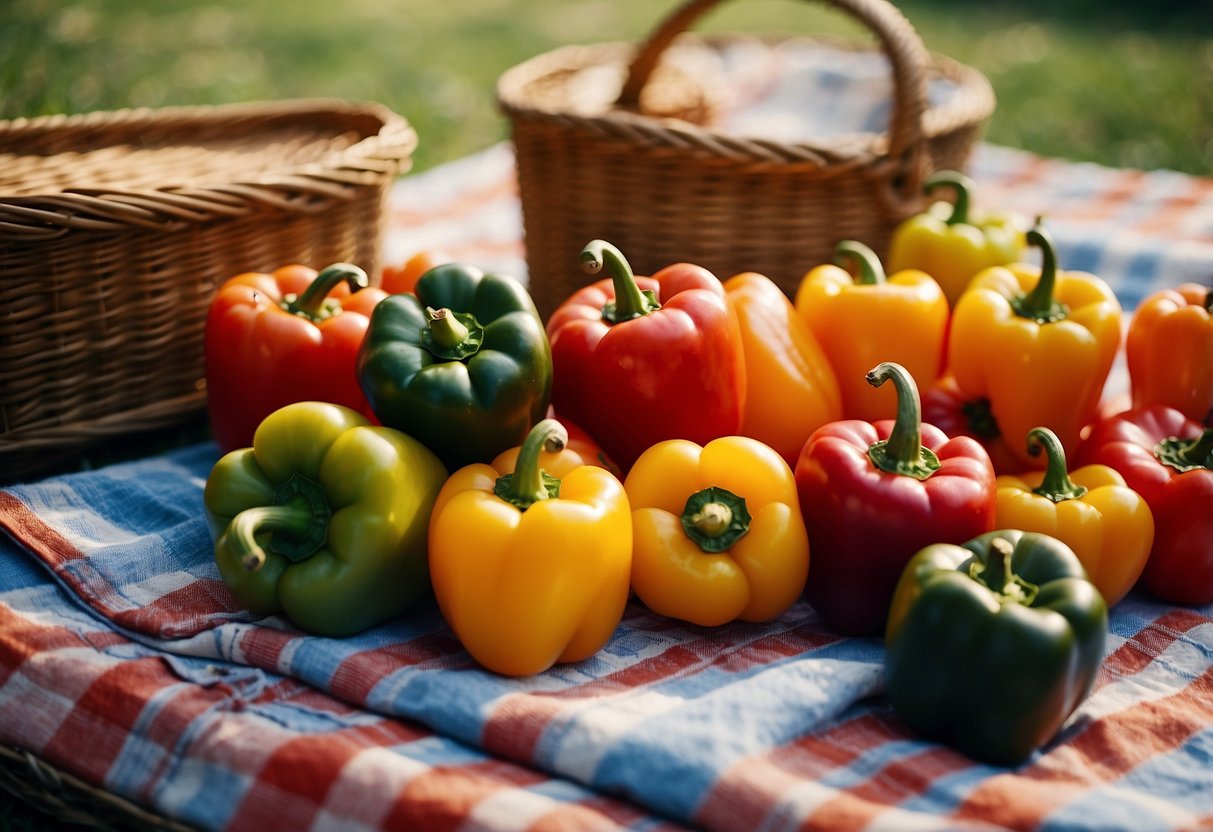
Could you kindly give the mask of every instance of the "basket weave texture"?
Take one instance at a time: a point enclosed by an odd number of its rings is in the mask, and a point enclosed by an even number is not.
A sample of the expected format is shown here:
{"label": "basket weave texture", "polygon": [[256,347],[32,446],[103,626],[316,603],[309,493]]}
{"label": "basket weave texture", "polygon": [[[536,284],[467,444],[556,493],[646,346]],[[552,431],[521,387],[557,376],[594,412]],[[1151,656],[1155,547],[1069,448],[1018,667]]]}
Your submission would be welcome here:
{"label": "basket weave texture", "polygon": [[0,745],[0,789],[61,822],[61,826],[79,830],[96,829],[112,832],[123,830],[178,832],[191,832],[195,828],[154,813],[134,803],[91,785],[22,749]]}
{"label": "basket weave texture", "polygon": [[[697,262],[723,278],[748,270],[766,274],[790,294],[809,267],[832,260],[836,242],[849,238],[866,243],[883,256],[892,230],[899,221],[923,208],[921,181],[935,169],[962,170],[995,105],[988,80],[978,71],[928,51],[907,19],[887,0],[828,0],[827,4],[855,18],[875,35],[878,46],[851,43],[850,48],[878,49],[888,59],[893,89],[887,132],[811,142],[789,143],[730,134],[712,126],[720,105],[710,76],[676,55],[720,47],[736,36],[694,37],[684,31],[719,0],[691,0],[675,9],[641,45],[615,44],[564,47],[533,58],[503,73],[497,85],[498,104],[512,123],[531,292],[544,316],[589,279],[579,273],[577,255],[592,238],[606,239],[621,249],[639,275],[679,261]],[[928,105],[927,80],[940,77],[956,84],[956,93],[940,106]],[[773,49],[782,39],[764,38]]]}
{"label": "basket weave texture", "polygon": [[409,168],[418,137],[404,118],[377,104],[331,100],[299,100],[200,107],[172,107],[0,121],[0,480],[29,477],[93,444],[155,428],[180,424],[201,412],[205,406],[204,324],[212,293],[223,280],[245,271],[266,271],[294,262],[321,268],[337,261],[355,262],[377,280],[385,203],[391,181]]}

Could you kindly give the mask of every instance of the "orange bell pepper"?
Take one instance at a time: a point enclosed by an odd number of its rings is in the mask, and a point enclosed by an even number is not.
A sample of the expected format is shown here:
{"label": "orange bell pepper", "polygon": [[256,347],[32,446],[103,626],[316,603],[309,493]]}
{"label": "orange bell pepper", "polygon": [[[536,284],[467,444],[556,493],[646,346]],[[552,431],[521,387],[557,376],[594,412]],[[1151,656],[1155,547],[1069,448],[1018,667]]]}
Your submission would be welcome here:
{"label": "orange bell pepper", "polygon": [[1134,408],[1150,404],[1163,404],[1181,411],[1186,417],[1207,425],[1213,425],[1213,289],[1192,282],[1161,290],[1147,297],[1135,310],[1129,327],[1125,348],[1131,383],[1132,404]]}
{"label": "orange bell pepper", "polygon": [[1090,580],[1100,592],[1109,608],[1121,600],[1135,584],[1145,568],[1154,540],[1154,517],[1144,498],[1127,486],[1124,478],[1114,469],[1105,465],[1094,464],[1081,467],[1071,473],[1067,471],[1064,449],[1053,431],[1038,427],[1028,433],[1028,447],[1032,453],[1046,455],[1047,470],[1024,473],[1018,476],[1004,475],[996,479],[996,526],[1046,534],[1067,544],[1079,558]]}
{"label": "orange bell pepper", "polygon": [[440,251],[422,250],[412,255],[401,265],[386,265],[382,271],[380,288],[388,294],[413,293],[420,277],[434,267],[454,262],[455,258]]}
{"label": "orange bell pepper", "polygon": [[746,368],[747,388],[740,434],[754,438],[774,449],[790,466],[794,465],[806,439],[818,427],[841,418],[842,408],[839,386],[828,359],[804,320],[777,284],[759,273],[742,273],[727,280],[723,286],[738,318]]}
{"label": "orange bell pepper", "polygon": [[650,447],[632,467],[624,483],[632,509],[633,547],[632,586],[640,600],[656,613],[704,626],[716,626],[735,620],[758,622],[773,619],[788,609],[802,593],[809,569],[809,543],[798,501],[797,487],[790,467],[774,450],[750,437],[734,436],[717,438],[703,447],[686,440],[668,440]]}
{"label": "orange bell pepper", "polygon": [[429,565],[436,600],[448,624],[470,655],[485,668],[502,675],[521,676],[542,672],[558,662],[575,662],[591,656],[606,644],[621,620],[628,596],[632,553],[631,513],[622,483],[605,469],[592,465],[577,465],[570,459],[547,457],[552,472],[563,472],[559,478],[542,470],[541,451],[556,452],[563,448],[567,432],[557,421],[544,419],[531,430],[521,448],[512,472],[476,462],[453,473],[439,493],[429,523]]}
{"label": "orange bell pepper", "polygon": [[[795,296],[794,307],[807,323],[828,358],[840,388],[843,418],[870,421],[895,418],[899,402],[894,390],[874,388],[865,381],[869,369],[883,362],[894,362],[904,367],[922,388],[930,385],[942,374],[949,312],[947,300],[937,283],[923,271],[903,270],[887,278],[878,257],[865,245],[852,241],[842,241],[836,248],[836,263],[816,266],[800,282]],[[857,280],[839,265],[849,259],[856,264]]]}
{"label": "orange bell pepper", "polygon": [[[989,268],[976,276],[954,309],[948,344],[948,364],[958,386],[968,397],[988,399],[993,416],[1005,437],[1024,437],[1036,426],[1047,427],[1057,434],[1065,449],[1077,449],[1083,428],[1093,421],[1121,338],[1121,307],[1111,288],[1100,278],[1084,272],[1058,270],[1054,245],[1048,232],[1039,224],[1028,232],[1028,242],[1043,252],[1041,268],[1025,264]],[[1032,457],[1019,442],[1007,443],[1024,468],[1039,468],[1043,462]]]}

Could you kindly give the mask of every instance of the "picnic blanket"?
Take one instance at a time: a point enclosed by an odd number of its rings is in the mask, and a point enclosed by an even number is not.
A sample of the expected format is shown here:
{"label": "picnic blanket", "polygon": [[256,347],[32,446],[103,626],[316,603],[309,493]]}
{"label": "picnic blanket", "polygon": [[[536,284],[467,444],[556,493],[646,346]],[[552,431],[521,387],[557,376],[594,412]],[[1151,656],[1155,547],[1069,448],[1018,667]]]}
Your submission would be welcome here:
{"label": "picnic blanket", "polygon": [[[590,659],[517,680],[482,671],[459,646],[431,598],[396,620],[345,640],[308,637],[279,617],[257,618],[238,609],[217,574],[202,508],[202,488],[219,451],[204,442],[137,461],[0,489],[0,698],[0,740],[171,819],[203,829],[632,829],[1193,829],[1213,826],[1213,607],[1177,609],[1133,592],[1112,610],[1106,656],[1093,692],[1054,740],[1018,768],[993,768],[911,734],[883,697],[883,644],[876,638],[844,638],[828,629],[803,600],[774,622],[701,628],[659,617],[633,601],[607,647]],[[1115,170],[981,144],[970,168],[983,202],[1049,216],[1063,268],[1092,270],[1109,281],[1128,310],[1156,287],[1213,276],[1213,182],[1176,173]],[[512,149],[505,143],[400,182],[391,193],[385,257],[393,263],[420,249],[442,249],[466,262],[526,278]]]}

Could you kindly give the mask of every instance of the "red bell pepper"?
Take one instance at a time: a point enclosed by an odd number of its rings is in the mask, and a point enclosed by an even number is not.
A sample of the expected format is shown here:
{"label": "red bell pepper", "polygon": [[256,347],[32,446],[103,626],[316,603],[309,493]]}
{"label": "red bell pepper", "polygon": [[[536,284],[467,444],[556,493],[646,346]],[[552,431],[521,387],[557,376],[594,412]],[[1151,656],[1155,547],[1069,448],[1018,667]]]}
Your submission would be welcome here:
{"label": "red bell pepper", "polygon": [[288,404],[311,399],[339,404],[369,415],[370,409],[356,377],[355,359],[375,305],[387,295],[379,288],[368,288],[367,274],[355,265],[338,263],[319,272],[303,265],[288,265],[269,273],[244,273],[229,279],[219,288],[209,307],[204,338],[208,408],[213,437],[223,452],[251,446],[255,429],[268,414]]}
{"label": "red bell pepper", "polygon": [[898,364],[885,361],[866,375],[870,384],[877,387],[891,378],[898,393],[897,419],[876,421],[844,420],[821,426],[805,443],[795,469],[799,499],[809,535],[812,564],[805,597],[830,627],[849,635],[877,635],[884,632],[893,591],[907,562],[918,550],[935,543],[961,543],[993,529],[996,496],[995,475],[988,454],[976,440],[965,436],[950,438],[934,425],[921,423],[919,394],[912,376]]}
{"label": "red bell pepper", "polygon": [[1025,467],[1007,446],[991,410],[988,398],[968,395],[957,385],[955,379],[949,374],[938,379],[921,392],[922,420],[937,427],[950,437],[965,435],[977,440],[988,453],[997,475],[1021,473]]}
{"label": "red bell pepper", "polygon": [[1120,472],[1129,488],[1143,497],[1153,513],[1155,529],[1154,544],[1139,582],[1153,595],[1171,603],[1201,605],[1213,602],[1213,428],[1205,428],[1176,409],[1162,404],[1149,404],[1097,421],[1078,453],[1078,465],[1104,464]]}
{"label": "red bell pepper", "polygon": [[593,275],[604,269],[612,276],[579,289],[553,312],[547,326],[552,352],[554,377],[552,403],[557,412],[572,419],[598,441],[608,456],[626,472],[643,451],[662,440],[679,438],[702,444],[739,431],[745,404],[746,378],[739,323],[719,280],[703,267],[682,263],[668,266],[649,278],[634,276],[624,256],[611,244],[596,239],[581,252],[582,269]]}

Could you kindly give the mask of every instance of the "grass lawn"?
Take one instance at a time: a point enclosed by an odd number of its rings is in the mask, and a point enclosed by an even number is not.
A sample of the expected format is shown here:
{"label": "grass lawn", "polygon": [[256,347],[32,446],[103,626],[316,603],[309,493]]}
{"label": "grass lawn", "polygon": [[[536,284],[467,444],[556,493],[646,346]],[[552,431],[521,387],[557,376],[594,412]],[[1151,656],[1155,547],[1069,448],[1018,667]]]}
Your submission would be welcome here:
{"label": "grass lawn", "polygon": [[[323,0],[186,3],[163,0],[0,0],[0,118],[140,106],[214,103],[307,96],[332,96],[380,101],[409,118],[422,138],[414,170],[424,170],[505,139],[508,125],[495,107],[494,84],[501,72],[528,57],[566,43],[637,39],[647,32],[674,1],[616,0]],[[976,3],[956,0],[907,0],[900,5],[930,48],[983,70],[993,83],[999,101],[986,140],[1043,154],[1122,167],[1166,168],[1213,177],[1213,5],[1206,0],[1067,0]],[[705,31],[828,33],[858,34],[863,30],[824,4],[785,0],[735,0],[712,12],[699,28]],[[5,801],[0,792],[0,830],[59,828],[35,811]]]}
{"label": "grass lawn", "polygon": [[[408,117],[421,134],[417,170],[453,159],[505,137],[507,125],[495,108],[494,83],[503,69],[562,43],[639,39],[672,4],[621,0],[443,0],[349,0],[339,3],[310,0],[265,0],[255,3],[171,3],[166,0],[97,0],[76,4],[53,0],[6,0],[0,15],[0,116],[318,95],[379,100]],[[1175,0],[1142,4],[1126,0],[1075,0],[967,3],[944,0],[908,0],[900,5],[930,48],[979,68],[991,78],[999,103],[987,133],[988,140],[1045,154],[1127,167],[1166,168],[1213,176],[1213,5]],[[860,34],[861,28],[826,4],[773,0],[735,0],[711,11],[701,30]]]}

